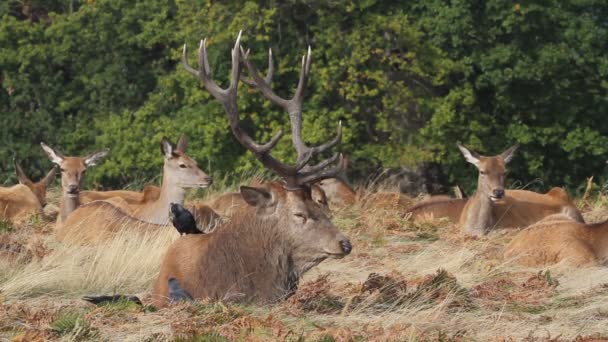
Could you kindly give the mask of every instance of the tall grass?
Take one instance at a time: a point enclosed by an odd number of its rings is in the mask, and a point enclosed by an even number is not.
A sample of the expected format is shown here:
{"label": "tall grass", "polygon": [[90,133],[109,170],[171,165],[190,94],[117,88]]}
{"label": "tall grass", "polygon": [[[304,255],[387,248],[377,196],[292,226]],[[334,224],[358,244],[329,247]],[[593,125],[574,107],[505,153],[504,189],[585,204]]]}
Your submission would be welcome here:
{"label": "tall grass", "polygon": [[102,242],[94,246],[83,246],[72,244],[57,244],[52,252],[41,260],[32,262],[13,272],[9,278],[4,280],[0,285],[2,292],[6,298],[38,296],[43,294],[63,296],[69,296],[102,293],[135,293],[147,290],[157,275],[163,256],[168,246],[177,236],[176,231],[166,230],[155,231],[157,232],[139,233],[128,231],[118,234],[113,239]]}

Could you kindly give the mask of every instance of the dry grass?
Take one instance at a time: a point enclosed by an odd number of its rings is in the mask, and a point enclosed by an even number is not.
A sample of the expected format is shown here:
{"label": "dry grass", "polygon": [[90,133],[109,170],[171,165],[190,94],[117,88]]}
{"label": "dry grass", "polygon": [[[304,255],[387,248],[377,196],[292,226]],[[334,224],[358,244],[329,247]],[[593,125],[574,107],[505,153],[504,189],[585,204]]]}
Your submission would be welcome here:
{"label": "dry grass", "polygon": [[[156,276],[163,253],[176,234],[166,231],[148,235],[126,233],[97,246],[89,247],[64,244],[54,241],[52,222],[38,219],[0,234],[0,340],[11,339],[18,341],[69,340],[140,341],[151,340],[206,341],[238,340],[243,341],[291,341],[482,340],[598,341],[607,339],[608,313],[608,268],[576,269],[545,269],[523,268],[502,259],[502,248],[517,232],[504,229],[479,240],[462,240],[453,224],[446,221],[411,222],[401,217],[390,207],[365,210],[354,206],[334,214],[334,222],[353,240],[354,252],[345,259],[325,261],[306,275],[295,295],[282,303],[264,307],[202,302],[180,304],[159,311],[121,303],[98,308],[79,299],[83,295],[106,294],[137,294],[146,302],[148,292]],[[591,222],[608,217],[605,193],[589,187],[585,198],[579,202],[585,209],[585,218]],[[218,192],[204,195],[211,199]]]}

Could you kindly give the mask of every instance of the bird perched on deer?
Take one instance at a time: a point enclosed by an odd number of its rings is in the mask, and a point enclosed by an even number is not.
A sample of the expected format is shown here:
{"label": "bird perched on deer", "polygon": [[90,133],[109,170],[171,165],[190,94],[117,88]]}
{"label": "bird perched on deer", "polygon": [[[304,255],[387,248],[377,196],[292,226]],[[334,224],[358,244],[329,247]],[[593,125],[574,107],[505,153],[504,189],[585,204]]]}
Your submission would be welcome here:
{"label": "bird perched on deer", "polygon": [[170,203],[170,218],[173,225],[180,234],[180,235],[191,234],[202,234],[204,233],[197,228],[195,219],[191,212],[178,203]]}

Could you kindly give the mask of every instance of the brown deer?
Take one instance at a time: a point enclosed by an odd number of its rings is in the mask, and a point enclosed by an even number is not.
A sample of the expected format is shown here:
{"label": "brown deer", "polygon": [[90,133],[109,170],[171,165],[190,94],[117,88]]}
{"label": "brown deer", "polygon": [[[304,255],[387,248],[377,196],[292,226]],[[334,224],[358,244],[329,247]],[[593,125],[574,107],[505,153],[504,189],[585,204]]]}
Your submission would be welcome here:
{"label": "brown deer", "polygon": [[579,267],[596,266],[606,265],[608,261],[608,221],[594,224],[587,224],[575,221],[570,216],[563,214],[551,215],[521,231],[515,237],[506,247],[504,255],[505,259],[514,261],[527,266],[542,266],[560,263],[564,265]]}
{"label": "brown deer", "polygon": [[[239,143],[252,152],[261,163],[282,178],[283,182],[271,182],[264,188],[241,186],[240,194],[249,206],[211,234],[182,236],[171,245],[162,263],[161,270],[153,291],[155,306],[163,307],[174,297],[170,283],[178,283],[194,298],[209,298],[215,300],[236,300],[248,302],[271,303],[285,298],[294,292],[302,275],[311,268],[327,258],[340,258],[350,253],[352,248],[348,239],[334,226],[320,207],[312,200],[310,185],[322,179],[332,177],[343,168],[341,153],[312,166],[307,166],[313,157],[339,143],[341,136],[340,125],[336,138],[318,147],[309,147],[302,140],[302,103],[310,69],[311,57],[310,49],[303,59],[299,82],[293,98],[288,100],[279,97],[271,90],[269,78],[263,79],[248,58],[248,52],[240,50],[240,32],[233,49],[230,85],[225,89],[220,88],[212,79],[204,39],[199,48],[198,70],[188,66],[185,46],[183,60],[186,70],[199,78],[209,93],[222,103],[229,120],[232,132]],[[242,129],[237,103],[237,90],[241,75],[241,61],[246,66],[252,77],[247,83],[256,87],[271,102],[284,108],[289,114],[292,132],[292,141],[297,153],[296,165],[287,165],[274,158],[270,153],[281,137],[283,132],[277,133],[267,144],[258,144]],[[270,60],[268,76],[272,74],[272,60]]]}
{"label": "brown deer", "polygon": [[66,220],[67,217],[80,205],[79,194],[84,180],[84,176],[88,167],[93,166],[100,162],[109,152],[109,150],[104,150],[90,154],[85,157],[81,157],[65,156],[58,151],[41,142],[41,146],[48,156],[51,161],[59,167],[61,172],[62,194],[60,202],[60,211],[57,220],[58,225]]}
{"label": "brown deer", "polygon": [[211,185],[213,179],[200,170],[195,161],[185,154],[186,143],[177,146],[181,149],[176,148],[164,137],[161,141],[161,151],[164,157],[163,175],[160,194],[156,200],[137,204],[129,204],[121,198],[112,198],[105,201],[94,201],[80,207],[73,212],[57,231],[57,237],[61,240],[67,239],[85,243],[94,242],[105,239],[120,231],[127,229],[143,230],[158,229],[169,224],[169,209],[171,203],[184,204],[186,189],[197,187],[205,188]]}
{"label": "brown deer", "polygon": [[513,157],[518,145],[513,146],[499,155],[490,157],[483,156],[469,149],[462,145],[458,144],[459,148],[467,161],[477,167],[479,171],[477,190],[473,196],[469,198],[464,206],[459,221],[460,228],[465,235],[478,237],[483,235],[493,228],[503,228],[507,227],[522,228],[539,221],[547,216],[558,213],[565,213],[577,221],[583,222],[582,216],[565,191],[560,188],[553,188],[546,195],[524,190],[504,190],[504,184],[507,164]]}
{"label": "brown deer", "polygon": [[[153,185],[146,185],[142,192],[125,190],[95,191],[82,191],[80,194],[80,200],[82,205],[97,200],[106,200],[118,198],[123,199],[127,204],[140,205],[147,202],[151,202],[159,199],[162,190],[158,187]],[[184,152],[187,147],[187,138],[182,135],[179,140],[175,148],[175,150]]]}
{"label": "brown deer", "polygon": [[122,198],[126,203],[135,205],[153,201],[158,199],[160,196],[160,187],[153,185],[146,185],[141,192],[136,191],[122,190],[96,191],[81,191],[80,196],[80,200],[81,204],[86,204],[93,201],[100,200],[109,200],[115,198]]}
{"label": "brown deer", "polygon": [[[250,206],[245,201],[239,192],[229,192],[221,195],[209,202],[209,207],[221,214],[225,216],[231,216],[236,212],[243,209],[245,207]],[[327,215],[331,212],[328,204],[328,200],[322,188],[317,184],[311,184],[311,194],[312,200],[318,204]],[[250,186],[259,187],[265,187],[272,182],[261,182],[251,182]]]}
{"label": "brown deer", "polygon": [[48,187],[54,179],[57,171],[54,166],[43,179],[35,183],[31,181],[23,171],[20,165],[14,160],[15,171],[19,184],[6,188],[0,186],[0,219],[10,221],[14,223],[19,223],[26,219],[32,215],[43,215],[43,209],[46,205],[46,191]]}

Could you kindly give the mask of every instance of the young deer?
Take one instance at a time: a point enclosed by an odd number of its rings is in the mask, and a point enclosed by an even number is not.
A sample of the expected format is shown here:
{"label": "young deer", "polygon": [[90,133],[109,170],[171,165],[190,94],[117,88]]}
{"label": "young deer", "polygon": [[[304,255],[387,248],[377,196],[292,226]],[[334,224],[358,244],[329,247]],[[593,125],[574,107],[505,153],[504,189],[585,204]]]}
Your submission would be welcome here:
{"label": "young deer", "polygon": [[586,224],[581,222],[573,221],[570,216],[562,214],[556,214],[547,217],[533,225],[519,232],[513,240],[507,245],[504,255],[505,259],[514,261],[527,266],[542,266],[559,263],[564,265],[580,267],[605,265],[608,261],[608,221],[594,224]]}
{"label": "young deer", "polygon": [[[234,300],[262,303],[271,303],[285,298],[294,292],[302,275],[311,268],[327,258],[340,258],[350,253],[352,248],[350,242],[331,222],[323,211],[311,198],[310,184],[337,174],[342,168],[342,154],[337,154],[313,166],[308,166],[312,157],[338,144],[341,137],[340,127],[335,139],[316,147],[309,147],[302,140],[302,104],[310,67],[311,58],[310,49],[303,59],[299,83],[292,100],[282,99],[271,90],[272,62],[271,58],[266,80],[262,78],[248,58],[248,53],[240,49],[240,33],[233,48],[230,84],[226,89],[220,88],[212,79],[204,40],[200,44],[198,70],[188,66],[185,46],[183,61],[187,71],[198,77],[209,93],[223,104],[233,133],[239,143],[252,152],[261,163],[282,178],[283,182],[271,182],[264,188],[242,186],[240,192],[243,199],[249,206],[211,234],[182,236],[172,244],[164,258],[153,292],[154,303],[160,307],[167,305],[171,298],[176,298],[169,283],[178,283],[194,298],[209,298],[215,300]],[[287,110],[289,114],[292,132],[292,141],[297,153],[296,165],[287,165],[274,158],[270,153],[281,137],[283,132],[277,133],[267,144],[258,144],[242,129],[237,103],[237,89],[241,76],[240,71],[241,61],[247,68],[253,79],[243,81],[254,86],[269,100]]]}
{"label": "young deer", "polygon": [[31,215],[41,215],[46,204],[46,190],[55,178],[57,170],[54,166],[43,179],[36,183],[32,182],[23,171],[19,164],[14,160],[15,171],[19,184],[8,188],[0,187],[0,218],[15,223],[20,222],[26,219]]}
{"label": "young deer", "polygon": [[170,223],[169,211],[171,203],[184,204],[186,189],[198,187],[205,188],[211,185],[212,179],[197,167],[197,163],[185,154],[186,144],[182,138],[182,144],[178,145],[179,149],[174,147],[168,140],[163,138],[160,145],[164,160],[162,183],[158,199],[138,204],[128,204],[121,198],[113,198],[106,201],[94,201],[82,206],[73,212],[57,231],[58,238],[62,240],[67,239],[80,242],[94,242],[111,237],[114,233],[127,229],[143,230],[158,229],[164,227]]}
{"label": "young deer", "polygon": [[563,213],[568,215],[579,222],[583,222],[582,216],[565,191],[560,188],[553,188],[546,194],[541,194],[530,191],[520,190],[505,190],[504,186],[507,164],[513,157],[518,145],[513,146],[499,155],[490,157],[483,156],[459,144],[459,148],[467,161],[477,167],[479,171],[478,184],[476,192],[465,204],[459,221],[459,225],[463,233],[470,236],[482,236],[492,229],[509,227],[516,228],[522,228],[539,221],[547,216],[558,213]]}
{"label": "young deer", "polygon": [[60,202],[60,211],[57,220],[58,225],[64,222],[69,215],[80,205],[79,196],[84,179],[84,176],[88,167],[93,166],[100,162],[109,152],[108,149],[93,153],[85,157],[80,157],[66,156],[42,142],[41,146],[48,156],[51,161],[59,167],[61,172],[62,194]]}

